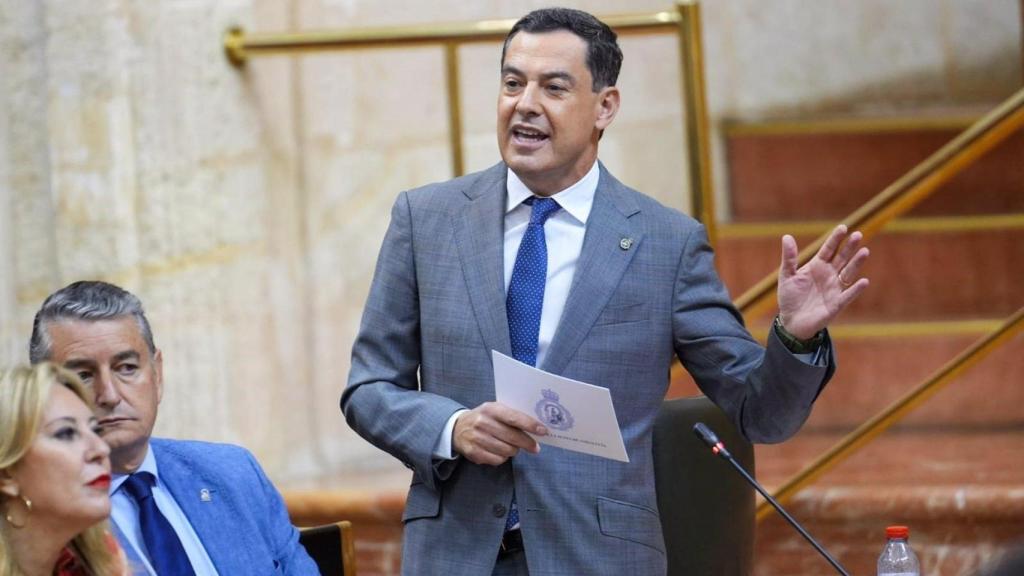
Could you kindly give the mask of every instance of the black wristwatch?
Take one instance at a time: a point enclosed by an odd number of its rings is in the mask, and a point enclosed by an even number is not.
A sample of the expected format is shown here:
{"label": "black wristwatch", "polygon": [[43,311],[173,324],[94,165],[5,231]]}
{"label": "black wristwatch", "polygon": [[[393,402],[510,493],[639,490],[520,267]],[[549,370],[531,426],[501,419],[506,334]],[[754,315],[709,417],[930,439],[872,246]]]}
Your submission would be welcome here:
{"label": "black wristwatch", "polygon": [[803,354],[812,353],[818,350],[824,341],[824,331],[819,331],[811,338],[807,340],[801,340],[786,330],[779,315],[776,315],[773,322],[773,327],[777,336],[790,352],[796,354]]}

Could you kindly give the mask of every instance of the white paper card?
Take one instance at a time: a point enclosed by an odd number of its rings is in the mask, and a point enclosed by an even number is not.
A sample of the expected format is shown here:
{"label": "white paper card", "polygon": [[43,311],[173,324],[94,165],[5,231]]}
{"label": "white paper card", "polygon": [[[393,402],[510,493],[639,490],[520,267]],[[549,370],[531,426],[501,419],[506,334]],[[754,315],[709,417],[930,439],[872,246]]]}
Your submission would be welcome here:
{"label": "white paper card", "polygon": [[492,350],[496,398],[498,402],[536,418],[548,428],[548,436],[533,436],[539,443],[625,462],[629,462],[608,389],[551,374]]}

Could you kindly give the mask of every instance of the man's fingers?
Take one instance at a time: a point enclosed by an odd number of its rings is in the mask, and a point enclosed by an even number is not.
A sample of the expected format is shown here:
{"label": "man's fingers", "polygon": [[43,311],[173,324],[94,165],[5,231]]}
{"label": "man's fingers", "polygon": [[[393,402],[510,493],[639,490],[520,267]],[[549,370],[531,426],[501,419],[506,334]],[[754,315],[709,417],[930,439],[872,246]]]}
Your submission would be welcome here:
{"label": "man's fingers", "polygon": [[546,429],[536,420],[523,413],[497,403],[488,402],[459,416],[455,424],[453,446],[458,452],[474,463],[497,466],[503,463],[509,458],[516,455],[520,449],[535,453],[539,452],[541,446],[523,430],[539,430],[546,435]]}
{"label": "man's fingers", "polygon": [[781,246],[780,280],[793,276],[796,273],[798,264],[798,249],[795,239],[790,235],[787,234],[782,237]]}
{"label": "man's fingers", "polygon": [[497,453],[512,457],[520,450],[525,450],[532,453],[538,453],[540,449],[539,444],[532,438],[526,434],[518,430],[511,431],[508,435],[494,436],[491,441],[494,442],[494,447]]}
{"label": "man's fingers", "polygon": [[[850,234],[845,243],[843,243],[836,256],[832,261],[833,265],[840,270],[850,262],[852,257],[856,254],[863,238],[862,232],[855,231]],[[850,277],[855,279],[855,276]]]}
{"label": "man's fingers", "polygon": [[488,403],[481,406],[485,413],[491,416],[496,420],[508,426],[527,432],[539,435],[546,435],[548,431],[538,420],[522,412],[513,409],[498,403]]}
{"label": "man's fingers", "polygon": [[539,445],[526,431],[537,433],[533,430],[543,429],[546,435],[546,429],[538,422],[525,414],[503,406],[503,410],[491,419],[486,419],[481,422],[481,426],[490,436],[516,448],[525,450],[535,453],[539,452]]}
{"label": "man's fingers", "polygon": [[455,450],[474,463],[498,466],[517,453],[518,449],[495,437],[488,428],[487,422],[494,422],[478,413],[470,412],[457,419],[453,440],[453,446]]}
{"label": "man's fingers", "polygon": [[853,287],[859,278],[861,268],[866,261],[869,255],[869,250],[865,247],[861,247],[849,262],[839,272],[839,282],[844,291]]}
{"label": "man's fingers", "polygon": [[492,436],[508,445],[534,453],[538,453],[540,448],[537,441],[524,432],[516,428],[506,426],[496,431]]}
{"label": "man's fingers", "polygon": [[477,430],[473,431],[463,455],[472,461],[479,464],[499,465],[517,454],[521,449],[534,453],[538,453],[540,448],[538,443],[521,431],[506,427],[507,434],[493,434],[486,430]]}
{"label": "man's fingers", "polygon": [[866,278],[860,278],[853,284],[839,295],[839,309],[842,310],[851,303],[865,291],[869,285],[869,280]]}
{"label": "man's fingers", "polygon": [[827,239],[823,244],[817,253],[817,257],[826,262],[831,262],[847,233],[847,225],[841,224],[835,228]]}
{"label": "man's fingers", "polygon": [[484,434],[478,437],[476,444],[477,447],[489,453],[499,457],[503,460],[513,457],[518,453],[519,448],[506,442],[499,438]]}
{"label": "man's fingers", "polygon": [[499,466],[508,460],[509,456],[500,455],[476,445],[471,445],[462,455],[470,461],[476,464],[494,466]]}

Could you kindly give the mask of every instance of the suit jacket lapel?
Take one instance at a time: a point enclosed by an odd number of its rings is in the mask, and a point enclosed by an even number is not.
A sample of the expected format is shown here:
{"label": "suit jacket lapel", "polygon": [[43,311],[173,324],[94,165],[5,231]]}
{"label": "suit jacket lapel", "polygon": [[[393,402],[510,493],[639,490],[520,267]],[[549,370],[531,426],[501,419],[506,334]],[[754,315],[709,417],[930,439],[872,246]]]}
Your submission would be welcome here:
{"label": "suit jacket lapel", "polygon": [[478,184],[467,188],[463,191],[469,200],[468,207],[455,217],[455,239],[471,304],[485,344],[489,348],[510,355],[511,349],[505,302],[503,256],[504,221],[506,190],[506,167],[502,162],[482,174]]}
{"label": "suit jacket lapel", "polygon": [[217,494],[222,490],[216,480],[197,475],[197,471],[189,466],[171,451],[164,450],[157,443],[153,442],[160,478],[184,513],[217,570],[221,574],[235,573],[245,567],[255,565],[255,559],[249,558],[250,546],[242,547],[238,545],[241,539],[248,539],[248,535],[237,534],[224,524],[238,513],[231,509],[228,501]]}
{"label": "suit jacket lapel", "polygon": [[623,185],[613,178],[602,165],[601,172],[592,210],[587,223],[584,241],[567,302],[546,358],[541,368],[557,374],[562,372],[612,295],[640,245],[643,235],[628,219],[640,211],[639,205],[625,192]]}

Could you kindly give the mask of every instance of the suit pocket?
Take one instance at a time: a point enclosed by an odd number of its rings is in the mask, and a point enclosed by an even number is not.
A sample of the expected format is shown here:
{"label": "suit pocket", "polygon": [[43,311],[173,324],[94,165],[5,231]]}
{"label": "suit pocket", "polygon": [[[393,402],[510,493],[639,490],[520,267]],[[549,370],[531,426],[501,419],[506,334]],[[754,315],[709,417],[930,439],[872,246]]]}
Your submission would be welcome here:
{"label": "suit pocket", "polygon": [[437,517],[439,513],[441,494],[429,488],[421,482],[417,481],[410,486],[405,507],[402,518],[403,523],[420,518],[430,518]]}
{"label": "suit pocket", "polygon": [[649,312],[647,307],[644,302],[637,302],[635,303],[606,307],[599,315],[595,322],[594,326],[620,324],[645,321],[649,318]]}
{"label": "suit pocket", "polygon": [[601,497],[597,497],[597,504],[600,529],[604,535],[637,543],[654,549],[665,554],[664,543],[659,517],[655,511],[643,506]]}

